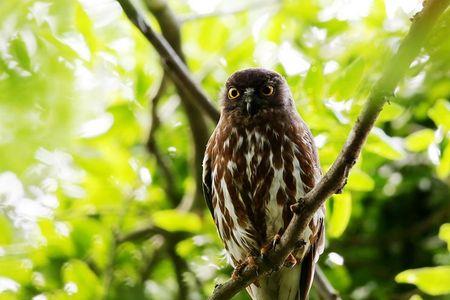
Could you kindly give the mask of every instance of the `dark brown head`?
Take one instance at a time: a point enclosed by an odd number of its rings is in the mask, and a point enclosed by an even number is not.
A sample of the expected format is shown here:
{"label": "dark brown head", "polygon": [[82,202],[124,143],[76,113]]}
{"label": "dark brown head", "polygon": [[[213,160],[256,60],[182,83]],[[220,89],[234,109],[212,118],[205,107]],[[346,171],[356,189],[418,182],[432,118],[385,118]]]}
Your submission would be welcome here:
{"label": "dark brown head", "polygon": [[238,71],[231,75],[227,81],[223,95],[222,105],[224,112],[237,112],[243,116],[254,117],[260,112],[269,109],[291,109],[293,105],[290,91],[283,77],[279,74],[273,71],[261,68],[251,68]]}

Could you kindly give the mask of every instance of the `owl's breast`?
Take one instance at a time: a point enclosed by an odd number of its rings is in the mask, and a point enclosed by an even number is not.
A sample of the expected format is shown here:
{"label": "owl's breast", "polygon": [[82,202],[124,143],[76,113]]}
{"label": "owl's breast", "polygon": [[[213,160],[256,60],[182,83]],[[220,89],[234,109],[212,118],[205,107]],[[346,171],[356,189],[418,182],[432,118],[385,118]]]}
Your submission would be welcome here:
{"label": "owl's breast", "polygon": [[275,234],[281,233],[288,224],[292,216],[289,208],[292,203],[305,193],[301,179],[301,169],[299,159],[299,152],[294,142],[282,132],[277,131],[268,125],[264,125],[251,129],[243,129],[233,128],[221,144],[216,145],[212,174],[214,217],[220,235],[233,261],[239,261],[253,252],[258,254],[260,248],[272,239]]}

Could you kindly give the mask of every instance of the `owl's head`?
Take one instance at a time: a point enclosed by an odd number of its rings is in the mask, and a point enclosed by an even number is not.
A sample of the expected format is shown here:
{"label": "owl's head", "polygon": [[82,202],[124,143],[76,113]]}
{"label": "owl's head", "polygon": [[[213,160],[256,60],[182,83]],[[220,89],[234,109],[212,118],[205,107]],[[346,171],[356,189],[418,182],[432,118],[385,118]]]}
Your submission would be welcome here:
{"label": "owl's head", "polygon": [[283,109],[292,107],[292,98],[288,87],[283,77],[279,74],[273,71],[261,68],[251,68],[242,70],[236,72],[230,76],[226,83],[223,95],[222,105],[225,112],[237,111],[244,115],[251,117],[257,115],[261,111],[269,108],[276,109]]}

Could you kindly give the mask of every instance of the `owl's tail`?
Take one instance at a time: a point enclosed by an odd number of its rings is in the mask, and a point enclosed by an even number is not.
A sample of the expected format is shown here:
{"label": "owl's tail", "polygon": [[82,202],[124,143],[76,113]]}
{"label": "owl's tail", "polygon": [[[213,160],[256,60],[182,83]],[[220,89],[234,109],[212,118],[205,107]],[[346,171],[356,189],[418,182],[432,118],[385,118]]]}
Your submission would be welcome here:
{"label": "owl's tail", "polygon": [[313,280],[315,268],[315,264],[313,252],[308,252],[301,264],[296,266],[293,268],[284,268],[279,271],[274,273],[267,277],[263,277],[259,278],[258,285],[252,284],[247,288],[247,291],[253,300],[307,300],[308,296]]}
{"label": "owl's tail", "polygon": [[314,243],[308,251],[303,260],[301,264],[301,269],[299,287],[298,296],[298,300],[304,300],[308,299],[308,295],[311,288],[314,277],[315,271],[315,255],[316,251]]}
{"label": "owl's tail", "polygon": [[302,266],[298,265],[293,268],[283,268],[279,271],[272,274],[266,277],[260,277],[258,281],[258,285],[252,284],[247,288],[247,291],[253,300],[298,300],[300,275]]}

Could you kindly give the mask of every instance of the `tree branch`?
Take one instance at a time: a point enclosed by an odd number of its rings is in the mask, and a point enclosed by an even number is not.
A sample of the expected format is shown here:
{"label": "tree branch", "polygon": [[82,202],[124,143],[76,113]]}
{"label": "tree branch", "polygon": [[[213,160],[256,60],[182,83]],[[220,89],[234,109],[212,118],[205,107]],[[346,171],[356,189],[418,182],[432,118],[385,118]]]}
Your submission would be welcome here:
{"label": "tree branch", "polygon": [[159,102],[167,87],[167,76],[165,72],[155,95],[150,99],[149,104],[151,111],[151,121],[149,133],[146,145],[148,152],[152,154],[156,160],[158,168],[159,168],[164,176],[165,182],[165,191],[173,207],[175,207],[180,204],[182,197],[180,190],[177,184],[176,176],[173,171],[171,162],[161,151],[155,138],[156,130],[158,129],[161,122],[157,112]]}
{"label": "tree branch", "polygon": [[193,77],[182,60],[166,40],[154,31],[141,13],[137,11],[135,7],[131,4],[129,0],[117,0],[125,13],[129,19],[141,32],[154,47],[161,57],[164,67],[174,82],[183,88],[183,90],[191,95],[190,99],[194,105],[201,107],[208,116],[213,120],[217,122],[220,116],[220,114],[216,107],[210,102],[207,96],[199,85],[192,79]]}
{"label": "tree branch", "polygon": [[424,3],[424,9],[414,17],[412,25],[408,34],[402,42],[397,52],[390,60],[381,76],[372,89],[368,100],[365,105],[335,162],[317,185],[302,199],[291,208],[295,214],[281,239],[279,246],[268,254],[267,259],[258,258],[256,267],[244,269],[239,278],[230,280],[217,286],[210,299],[229,299],[242,289],[250,284],[257,278],[280,268],[288,255],[296,247],[298,232],[303,232],[308,225],[313,215],[326,199],[341,189],[345,183],[347,175],[359,156],[361,149],[383,106],[389,98],[393,95],[394,89],[403,77],[413,59],[419,52],[426,38],[440,15],[448,5],[449,0],[429,0]]}

